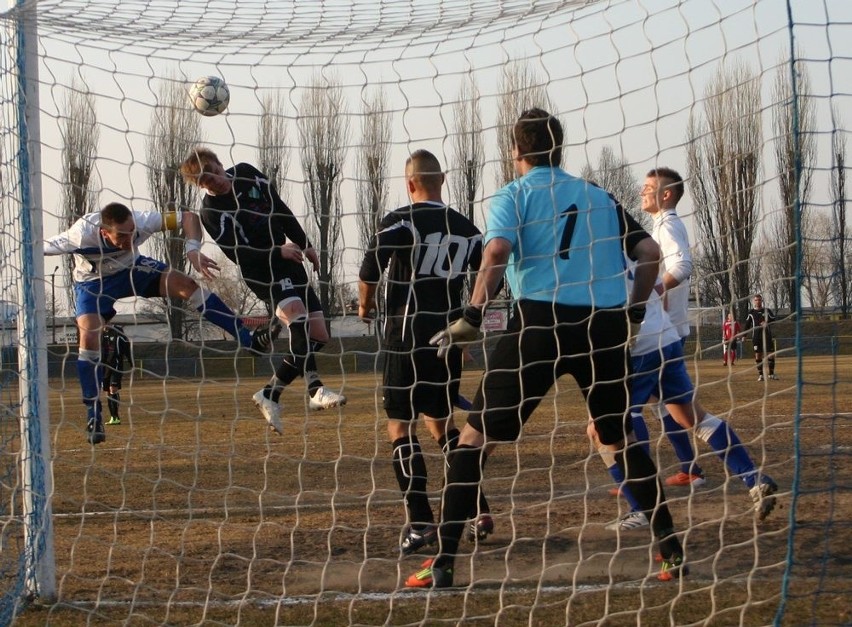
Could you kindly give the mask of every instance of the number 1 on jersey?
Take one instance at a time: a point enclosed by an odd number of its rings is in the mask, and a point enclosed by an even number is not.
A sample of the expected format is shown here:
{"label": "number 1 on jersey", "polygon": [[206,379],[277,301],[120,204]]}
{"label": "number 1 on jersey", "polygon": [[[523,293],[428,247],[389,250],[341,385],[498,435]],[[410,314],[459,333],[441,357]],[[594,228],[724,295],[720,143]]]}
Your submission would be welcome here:
{"label": "number 1 on jersey", "polygon": [[577,220],[578,209],[577,205],[573,204],[562,212],[561,216],[566,218],[561,237],[559,249],[559,257],[564,260],[568,260],[570,256],[570,246]]}

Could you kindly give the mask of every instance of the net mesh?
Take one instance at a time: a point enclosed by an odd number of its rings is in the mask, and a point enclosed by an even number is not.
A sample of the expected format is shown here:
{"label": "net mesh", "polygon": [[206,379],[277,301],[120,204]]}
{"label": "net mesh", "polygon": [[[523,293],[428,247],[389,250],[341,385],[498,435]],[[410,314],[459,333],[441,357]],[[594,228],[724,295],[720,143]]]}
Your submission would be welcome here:
{"label": "net mesh", "polygon": [[[332,2],[65,0],[21,3],[1,15],[0,85],[3,131],[0,147],[0,300],[5,301],[0,389],[0,622],[146,621],[161,624],[455,624],[849,624],[849,614],[850,464],[848,265],[845,177],[852,62],[850,9],[840,0],[799,3],[689,0],[636,1],[367,1]],[[688,367],[703,406],[732,425],[759,468],[779,483],[779,506],[764,523],[756,520],[749,491],[704,442],[692,437],[707,484],[665,488],[692,572],[681,582],[661,584],[648,528],[616,533],[604,528],[627,511],[586,437],[586,407],[572,380],[562,380],[543,401],[517,444],[498,447],[484,473],[496,531],[481,541],[463,541],[451,592],[405,592],[401,583],[430,554],[399,557],[406,515],[393,472],[382,403],[379,330],[357,318],[357,271],[376,216],[407,202],[402,165],[412,150],[426,147],[448,170],[443,199],[467,210],[483,229],[491,195],[511,177],[506,135],[518,112],[535,104],[558,114],[566,131],[563,165],[603,185],[641,220],[641,184],[646,171],[665,164],[686,177],[687,195],[678,207],[694,249],[692,334],[686,345]],[[117,309],[135,353],[120,389],[120,425],[108,425],[105,444],[89,446],[77,374],[77,337],[68,260],[48,256],[37,280],[46,293],[47,337],[17,323],[26,285],[20,247],[40,238],[22,230],[23,180],[35,175],[41,186],[44,238],[60,233],[80,214],[116,200],[139,210],[195,207],[198,199],[174,171],[191,146],[201,143],[215,149],[226,165],[246,161],[266,172],[324,254],[313,278],[330,322],[332,340],[316,358],[324,384],[347,395],[347,406],[314,412],[300,380],[284,391],[283,436],[269,432],[252,399],[281,361],[286,331],[270,356],[251,356],[181,302],[125,301]],[[28,565],[24,532],[20,392],[30,388],[18,368],[19,335],[49,350],[41,385],[49,390],[51,461],[36,472],[52,473],[56,598],[26,612]],[[722,364],[722,317],[731,309],[742,323],[755,292],[777,313],[774,342],[778,379],[758,382],[751,343],[744,337],[736,365]],[[224,267],[220,278],[204,283],[248,321],[270,316],[209,240],[202,249]],[[19,159],[21,77],[38,82],[40,165]],[[230,105],[224,115],[204,118],[191,111],[186,92],[196,77],[221,76],[230,88]],[[482,344],[473,345],[461,385],[464,396],[474,396],[491,343],[505,329],[505,315],[495,316]],[[433,508],[438,511],[445,458],[420,426]],[[652,412],[645,413],[662,479],[681,469]],[[37,69],[23,65],[18,44],[22,16],[37,16]],[[154,239],[143,251],[188,271],[181,240]],[[482,138],[481,156],[471,147],[471,132]]]}

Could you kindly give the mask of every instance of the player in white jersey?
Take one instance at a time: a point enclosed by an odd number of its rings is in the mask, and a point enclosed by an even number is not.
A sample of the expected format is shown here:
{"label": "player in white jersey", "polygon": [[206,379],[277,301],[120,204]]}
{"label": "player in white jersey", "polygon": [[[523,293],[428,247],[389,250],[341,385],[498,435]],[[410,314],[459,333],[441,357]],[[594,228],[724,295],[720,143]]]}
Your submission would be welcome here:
{"label": "player in white jersey", "polygon": [[[662,167],[648,171],[642,192],[642,210],[653,218],[652,236],[661,248],[660,279],[654,291],[662,296],[664,307],[683,345],[690,332],[688,309],[690,281],[693,265],[686,227],[676,212],[676,207],[684,193],[684,183],[679,173],[671,168]],[[705,483],[704,472],[697,463],[690,437],[665,409],[665,405],[654,403],[652,411],[661,419],[664,430],[681,464],[680,472],[665,479],[666,485],[699,487]],[[637,439],[641,440],[649,438],[641,407],[633,407],[633,426]]]}
{"label": "player in white jersey", "polygon": [[78,375],[87,412],[87,440],[94,445],[106,440],[99,399],[101,370],[99,366],[101,355],[100,339],[103,327],[115,314],[114,301],[127,297],[168,297],[184,299],[208,320],[238,339],[241,346],[251,347],[257,340],[219,297],[199,285],[195,280],[160,261],[139,254],[139,246],[156,233],[182,228],[186,241],[187,258],[194,269],[206,278],[212,278],[218,270],[217,263],[201,252],[201,226],[196,215],[186,212],[172,212],[132,211],[122,203],[107,204],[101,211],[82,216],[67,230],[45,241],[44,255],[72,254],[74,259],[73,275],[76,305],[76,320],[79,332]]}
{"label": "player in white jersey", "polygon": [[[655,291],[647,303],[646,314],[631,352],[633,372],[631,379],[631,403],[640,409],[652,396],[659,396],[681,429],[693,431],[698,439],[706,441],[735,477],[739,477],[748,488],[758,519],[762,521],[775,508],[777,485],[769,476],[759,472],[745,447],[728,423],[705,410],[695,398],[694,388],[686,367],[679,333],[664,309],[659,294]],[[611,530],[626,531],[649,526],[648,517],[630,490],[631,480],[625,486],[623,470],[613,463],[607,463],[608,469],[631,506],[631,511],[621,519],[606,527]],[[640,439],[637,433],[637,439],[650,455],[649,439]],[[590,437],[596,442],[595,430],[590,430]]]}

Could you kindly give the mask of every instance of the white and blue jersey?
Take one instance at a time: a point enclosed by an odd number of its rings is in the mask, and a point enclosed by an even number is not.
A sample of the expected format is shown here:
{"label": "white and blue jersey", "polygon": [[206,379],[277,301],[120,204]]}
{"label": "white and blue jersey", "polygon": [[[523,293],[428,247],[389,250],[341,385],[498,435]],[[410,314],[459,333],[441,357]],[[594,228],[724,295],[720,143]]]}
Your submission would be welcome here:
{"label": "white and blue jersey", "polygon": [[[73,280],[77,282],[85,282],[102,279],[133,268],[137,259],[140,255],[138,247],[153,235],[164,230],[164,214],[152,211],[131,211],[135,226],[133,237],[133,245],[131,250],[124,250],[114,246],[101,234],[101,215],[99,211],[84,215],[67,230],[45,241],[44,248],[44,255],[73,254],[74,261]],[[176,216],[176,223],[181,224],[181,217],[179,211]]]}
{"label": "white and blue jersey", "polygon": [[180,212],[166,214],[150,211],[132,211],[134,226],[132,249],[126,250],[116,247],[105,238],[101,231],[101,212],[85,214],[67,230],[45,241],[44,249],[45,255],[73,254],[75,264],[73,272],[76,312],[77,316],[96,313],[108,320],[115,314],[114,304],[117,299],[134,296],[151,297],[160,294],[159,282],[161,276],[169,269],[165,263],[144,256],[139,253],[138,247],[156,233],[163,231],[165,227],[181,223]]}
{"label": "white and blue jersey", "polygon": [[539,166],[497,191],[490,204],[485,241],[497,238],[508,240],[512,246],[506,273],[507,280],[515,298],[577,306],[600,308],[623,307],[626,302],[624,251],[632,249],[637,240],[648,236],[641,228],[606,191],[557,167]]}

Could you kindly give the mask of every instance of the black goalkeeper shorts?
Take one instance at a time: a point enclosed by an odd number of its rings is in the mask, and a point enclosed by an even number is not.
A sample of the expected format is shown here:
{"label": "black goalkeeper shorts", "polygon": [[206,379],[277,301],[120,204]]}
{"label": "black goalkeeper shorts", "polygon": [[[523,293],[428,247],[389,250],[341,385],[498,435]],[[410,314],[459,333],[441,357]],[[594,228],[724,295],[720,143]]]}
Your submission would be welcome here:
{"label": "black goalkeeper shorts", "polygon": [[[629,402],[627,378],[630,371],[625,345],[627,337],[627,320],[623,309],[593,311],[586,307],[573,307],[526,300],[517,304],[509,327],[487,359],[487,368],[467,422],[490,439],[501,441],[513,441],[519,436],[521,428],[558,378],[565,374],[571,374],[581,389],[602,443],[613,444],[622,441],[632,429],[627,418]],[[587,408],[560,406],[559,411],[586,427]]]}

